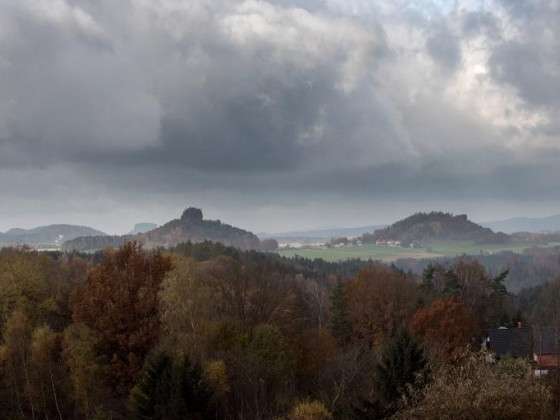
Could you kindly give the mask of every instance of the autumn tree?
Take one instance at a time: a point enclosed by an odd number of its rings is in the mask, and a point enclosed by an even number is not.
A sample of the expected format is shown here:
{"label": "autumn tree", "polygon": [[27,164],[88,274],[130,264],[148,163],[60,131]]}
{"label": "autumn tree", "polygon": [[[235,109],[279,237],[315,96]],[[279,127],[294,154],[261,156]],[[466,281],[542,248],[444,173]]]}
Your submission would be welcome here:
{"label": "autumn tree", "polygon": [[117,251],[110,250],[106,252],[101,264],[93,268],[89,273],[86,285],[79,290],[74,301],[74,322],[85,324],[98,338],[96,350],[109,366],[109,382],[118,395],[127,394],[143,364],[145,356],[157,344],[160,333],[159,304],[159,292],[162,280],[171,267],[171,259],[158,252],[151,253],[144,251],[138,243],[130,242]]}
{"label": "autumn tree", "polygon": [[224,360],[218,359],[220,360],[210,360],[205,363],[203,371],[204,380],[209,386],[213,394],[212,403],[215,407],[217,412],[225,412],[225,408],[224,404],[227,399],[228,394],[231,392],[231,385],[227,366]]}
{"label": "autumn tree", "polygon": [[421,338],[432,355],[443,360],[448,361],[452,359],[463,351],[476,335],[477,330],[476,321],[468,308],[456,298],[435,299],[428,307],[419,309],[414,315],[410,323],[411,331],[417,336]]}
{"label": "autumn tree", "polygon": [[163,340],[168,348],[177,349],[200,361],[206,356],[208,345],[208,336],[211,332],[214,321],[218,319],[218,311],[219,305],[216,301],[219,297],[216,289],[210,282],[204,281],[200,273],[200,264],[190,258],[174,257],[174,267],[165,277],[160,294],[160,317],[162,321],[163,333]]}
{"label": "autumn tree", "polygon": [[273,265],[269,265],[264,261],[259,262],[237,260],[226,257],[220,257],[201,264],[201,276],[216,290],[216,313],[223,319],[228,319],[238,323],[244,327],[252,328],[262,323],[273,324],[283,329],[290,329],[297,321],[297,304],[295,283],[294,279]]}
{"label": "autumn tree", "polygon": [[406,324],[409,318],[414,312],[418,298],[417,287],[414,282],[403,273],[382,265],[373,265],[363,270],[352,280],[347,285],[346,296],[348,304],[348,311],[353,331],[353,338],[370,346],[379,346],[398,329]]}
{"label": "autumn tree", "polygon": [[230,257],[221,257],[200,263],[187,258],[176,258],[175,267],[166,277],[161,294],[161,314],[166,338],[174,347],[181,347],[197,360],[212,355],[213,351],[209,346],[216,348],[215,339],[222,334],[225,324],[229,330],[237,330],[243,333],[249,333],[257,326],[264,323],[274,325],[286,332],[296,330],[295,324],[300,321],[296,283],[289,278],[271,268],[253,263],[244,264]]}
{"label": "autumn tree", "polygon": [[86,418],[93,418],[100,412],[107,401],[111,399],[112,392],[106,381],[110,367],[105,362],[106,357],[98,354],[97,350],[100,339],[95,332],[83,324],[73,324],[64,331],[63,338],[63,358],[67,368],[72,391],[72,395],[76,405],[76,411]]}
{"label": "autumn tree", "polygon": [[229,376],[231,393],[222,396],[228,399],[232,410],[241,411],[248,417],[271,415],[284,407],[276,403],[293,391],[297,355],[292,349],[301,339],[302,312],[299,304],[297,282],[273,265],[260,261],[243,260],[230,257],[218,257],[201,263],[188,258],[178,257],[173,270],[166,276],[161,293],[161,317],[164,328],[163,344],[172,353],[188,355],[193,360],[204,365],[213,360],[222,360]]}
{"label": "autumn tree", "polygon": [[3,332],[3,341],[0,347],[0,377],[4,392],[1,399],[2,403],[2,413],[7,416],[11,416],[23,418],[34,418],[39,412],[39,408],[33,394],[31,355],[31,346],[32,327],[29,318],[21,310],[15,310],[7,320]]}
{"label": "autumn tree", "polygon": [[49,327],[39,327],[33,333],[31,339],[31,359],[33,392],[41,413],[47,418],[52,418],[63,419],[63,413],[68,410],[67,406],[69,390],[67,384],[67,373],[62,359],[61,342],[61,334],[53,332]]}
{"label": "autumn tree", "polygon": [[0,416],[10,417],[16,413],[21,417],[61,418],[73,411],[73,403],[70,399],[67,373],[62,356],[62,330],[72,321],[68,301],[73,289],[75,274],[68,260],[24,248],[22,249],[0,249],[0,384],[1,400],[5,401],[5,408],[0,410]]}
{"label": "autumn tree", "polygon": [[46,255],[41,255],[34,251],[26,250],[2,249],[0,253],[0,332],[13,311],[17,310],[23,313],[33,326],[49,324],[60,314],[59,303],[57,297],[59,290],[65,286],[60,277],[60,267]]}
{"label": "autumn tree", "polygon": [[[340,353],[335,338],[325,329],[310,329],[302,332],[299,339],[294,346],[297,357],[297,372],[299,385],[300,389],[304,390],[310,393],[316,392],[320,385],[321,379],[329,368],[334,364],[337,357]],[[341,377],[334,374],[335,378],[341,380]]]}

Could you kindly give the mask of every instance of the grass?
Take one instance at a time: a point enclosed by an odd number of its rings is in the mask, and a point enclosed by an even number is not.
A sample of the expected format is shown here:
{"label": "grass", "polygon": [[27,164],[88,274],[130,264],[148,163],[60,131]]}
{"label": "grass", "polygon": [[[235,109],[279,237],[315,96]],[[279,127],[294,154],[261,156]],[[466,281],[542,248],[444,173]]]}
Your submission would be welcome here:
{"label": "grass", "polygon": [[320,258],[327,261],[338,261],[350,259],[370,259],[386,261],[393,261],[400,258],[431,258],[444,255],[428,252],[424,249],[416,249],[381,246],[370,244],[362,246],[354,246],[339,248],[329,248],[307,247],[296,249],[283,249],[278,252],[281,256],[290,257],[298,256],[310,259]]}
{"label": "grass", "polygon": [[[468,255],[477,255],[483,253],[488,254],[506,251],[510,251],[516,253],[522,253],[527,249],[534,245],[523,243],[499,244],[479,244],[467,241],[439,241],[429,245],[426,249],[430,252],[447,256]],[[555,246],[559,243],[550,243],[548,244],[538,246],[545,247]]]}
{"label": "grass", "polygon": [[[284,249],[277,252],[284,257],[291,257],[298,256],[310,259],[320,258],[327,261],[340,261],[350,259],[368,259],[379,260],[388,262],[403,258],[413,258],[417,259],[430,258],[435,258],[445,256],[451,257],[461,255],[478,255],[482,253],[494,253],[504,251],[511,251],[517,253],[521,253],[531,246],[526,243],[516,243],[500,245],[498,244],[485,244],[483,245],[468,241],[439,241],[430,244],[424,248],[416,248],[416,249],[381,246],[371,244],[360,246],[354,246],[339,248],[331,248],[305,247],[297,249]],[[545,246],[553,246],[560,245],[559,243],[551,243]]]}

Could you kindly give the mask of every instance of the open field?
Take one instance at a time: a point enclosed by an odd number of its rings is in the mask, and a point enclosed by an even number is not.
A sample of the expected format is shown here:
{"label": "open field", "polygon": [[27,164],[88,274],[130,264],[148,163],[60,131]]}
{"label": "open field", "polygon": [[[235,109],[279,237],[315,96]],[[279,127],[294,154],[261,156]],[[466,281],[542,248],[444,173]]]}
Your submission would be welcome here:
{"label": "open field", "polygon": [[[473,242],[465,241],[442,241],[438,242],[435,242],[426,247],[427,251],[437,254],[441,254],[447,256],[454,256],[466,254],[469,255],[475,255],[483,253],[489,254],[504,251],[509,251],[517,253],[521,253],[527,249],[537,245],[529,244],[525,242],[521,243],[501,244],[477,244]],[[537,246],[544,247],[549,247],[559,245],[559,243],[550,243],[545,245],[541,244]]]}
{"label": "open field", "polygon": [[337,261],[356,258],[363,259],[371,259],[387,261],[392,261],[401,258],[431,258],[439,256],[444,256],[428,252],[424,249],[417,249],[393,247],[373,245],[351,246],[340,248],[331,248],[305,247],[297,249],[288,249],[280,250],[279,254],[283,256],[290,257],[299,256],[311,259],[320,258],[329,261]]}
{"label": "open field", "polygon": [[[298,256],[311,259],[319,258],[329,261],[338,261],[355,258],[379,260],[388,262],[403,258],[415,258],[417,259],[464,255],[477,255],[483,253],[494,253],[504,251],[509,251],[520,253],[531,246],[526,243],[514,243],[505,245],[491,244],[482,245],[467,241],[443,241],[439,242],[435,242],[424,248],[415,248],[417,249],[382,246],[371,244],[360,246],[352,246],[339,248],[307,247],[296,249],[285,249],[278,252],[281,256],[290,257]],[[543,246],[553,246],[560,245],[559,243],[551,243]]]}

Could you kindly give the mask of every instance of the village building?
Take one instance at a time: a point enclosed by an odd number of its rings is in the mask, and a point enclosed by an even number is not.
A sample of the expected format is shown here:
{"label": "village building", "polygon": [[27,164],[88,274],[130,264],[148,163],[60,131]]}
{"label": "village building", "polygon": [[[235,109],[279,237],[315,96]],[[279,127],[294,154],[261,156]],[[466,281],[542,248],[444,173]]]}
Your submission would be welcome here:
{"label": "village building", "polygon": [[536,365],[535,372],[538,375],[544,375],[556,370],[560,367],[560,328],[550,327],[535,328],[533,335],[533,348],[534,350],[533,359]]}
{"label": "village building", "polygon": [[522,358],[531,359],[532,355],[532,329],[519,325],[518,327],[512,328],[502,327],[489,330],[484,346],[493,356],[497,360],[507,357]]}
{"label": "village building", "polygon": [[542,376],[547,374],[560,368],[560,328],[548,327],[537,327],[531,328],[520,326],[513,328],[502,327],[489,330],[483,345],[489,356],[488,359],[491,362],[507,357],[522,358],[532,361],[534,368],[534,374],[537,376]]}

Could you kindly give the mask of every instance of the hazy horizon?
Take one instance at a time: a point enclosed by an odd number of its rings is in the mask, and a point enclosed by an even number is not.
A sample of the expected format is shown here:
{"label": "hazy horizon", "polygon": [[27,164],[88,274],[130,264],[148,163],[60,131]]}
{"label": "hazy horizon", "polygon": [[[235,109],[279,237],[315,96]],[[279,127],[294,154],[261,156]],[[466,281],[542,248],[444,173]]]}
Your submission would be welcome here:
{"label": "hazy horizon", "polygon": [[0,10],[0,231],[59,223],[87,225],[109,233],[126,233],[138,222],[163,223],[178,216],[187,205],[203,208],[206,218],[215,219],[256,232],[280,232],[309,229],[387,224],[418,211],[438,210],[468,214],[472,221],[485,222],[520,216],[537,217],[560,214],[560,9],[556,0],[369,1],[365,0],[200,0],[180,1],[4,0]]}
{"label": "hazy horizon", "polygon": [[[283,229],[277,230],[266,228],[269,217],[265,214],[255,219],[245,221],[241,214],[233,220],[226,220],[218,214],[219,210],[208,212],[203,207],[204,219],[217,220],[239,227],[250,230],[257,234],[277,234],[306,231],[335,229],[340,228],[359,228],[368,226],[389,225],[416,212],[444,211],[456,214],[467,214],[470,220],[480,224],[496,222],[517,218],[544,218],[558,215],[558,213],[531,214],[520,214],[505,217],[503,213],[497,213],[495,218],[473,218],[470,214],[459,209],[445,208],[419,207],[409,211],[407,206],[392,214],[394,216],[386,216],[370,222],[367,212],[359,211],[352,216],[362,213],[359,217],[353,217],[349,219],[340,219],[337,214],[326,224],[322,222],[310,223],[293,222],[297,219],[293,214],[299,210],[295,209],[287,214],[281,219],[286,221]],[[20,228],[29,229],[42,226],[57,224],[83,225],[97,229],[109,234],[121,235],[130,232],[136,223],[154,223],[161,225],[171,220],[179,217],[182,209],[175,214],[154,216],[151,220],[131,220],[129,226],[124,223],[122,228],[111,229],[111,225],[105,224],[98,216],[90,219],[92,223],[85,223],[78,215],[75,219],[71,217],[66,219],[58,217],[51,219],[45,218],[43,223],[37,223],[37,219],[28,224],[12,225],[5,228],[0,228],[0,232],[4,232],[14,228]],[[108,225],[109,229],[101,228]],[[266,227],[262,229],[258,226]]]}

